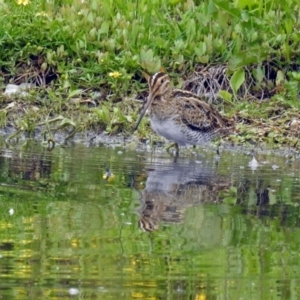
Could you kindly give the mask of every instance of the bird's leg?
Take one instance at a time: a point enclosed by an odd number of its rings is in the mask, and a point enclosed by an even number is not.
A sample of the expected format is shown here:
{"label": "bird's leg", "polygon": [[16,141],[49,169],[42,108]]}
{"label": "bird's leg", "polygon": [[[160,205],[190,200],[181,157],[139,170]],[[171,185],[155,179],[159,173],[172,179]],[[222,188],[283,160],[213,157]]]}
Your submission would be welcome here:
{"label": "bird's leg", "polygon": [[177,143],[174,144],[175,148],[175,154],[177,158],[179,155],[179,147]]}
{"label": "bird's leg", "polygon": [[153,139],[153,135],[150,134],[149,139],[149,144],[152,151],[154,150],[154,146],[155,140]]}
{"label": "bird's leg", "polygon": [[[172,147],[176,147],[176,143],[172,143],[167,146],[166,145],[165,149],[168,153],[169,151]],[[178,148],[178,145],[177,146]]]}
{"label": "bird's leg", "polygon": [[179,153],[179,147],[177,143],[173,143],[165,147],[165,149],[168,153],[169,151],[172,147],[175,147],[175,153],[177,157]]}
{"label": "bird's leg", "polygon": [[220,156],[220,147],[221,143],[220,138],[216,143],[216,148],[217,146],[216,152],[217,156]]}
{"label": "bird's leg", "polygon": [[179,147],[177,143],[173,143],[165,147],[165,149],[168,153],[169,151],[172,147],[175,147],[175,157],[178,158],[179,154]]}

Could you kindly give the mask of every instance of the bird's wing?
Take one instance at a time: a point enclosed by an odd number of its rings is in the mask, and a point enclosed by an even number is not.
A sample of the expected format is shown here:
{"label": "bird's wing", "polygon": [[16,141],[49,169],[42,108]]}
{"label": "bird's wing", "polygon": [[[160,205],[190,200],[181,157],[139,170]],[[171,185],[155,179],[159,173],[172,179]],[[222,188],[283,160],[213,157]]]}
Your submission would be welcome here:
{"label": "bird's wing", "polygon": [[208,132],[213,131],[227,127],[231,126],[230,121],[221,115],[216,109],[194,94],[187,91],[178,90],[174,90],[175,105],[181,106],[177,108],[182,111],[181,116],[182,122],[184,123],[193,130],[197,131],[201,131]]}

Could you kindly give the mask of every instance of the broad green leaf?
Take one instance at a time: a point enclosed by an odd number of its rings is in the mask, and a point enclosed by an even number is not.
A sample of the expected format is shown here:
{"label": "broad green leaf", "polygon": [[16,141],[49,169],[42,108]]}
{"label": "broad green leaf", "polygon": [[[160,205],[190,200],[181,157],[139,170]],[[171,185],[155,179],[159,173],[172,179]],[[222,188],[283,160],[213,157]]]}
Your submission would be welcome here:
{"label": "broad green leaf", "polygon": [[109,31],[109,23],[108,21],[104,21],[101,26],[101,27],[98,31],[98,36],[102,34],[107,34]]}
{"label": "broad green leaf", "polygon": [[92,10],[97,11],[99,10],[99,2],[96,0],[92,0],[94,1],[90,1],[89,4]]}
{"label": "broad green leaf", "polygon": [[200,57],[199,56],[197,60],[201,63],[203,64],[207,64],[209,61],[209,56],[208,55],[204,55]]}
{"label": "broad green leaf", "polygon": [[288,74],[295,80],[300,81],[300,73],[298,72],[292,72]]}
{"label": "broad green leaf", "polygon": [[87,18],[86,17],[87,21],[89,21],[90,23],[94,23],[95,17],[94,13],[93,12],[89,12],[91,13],[88,13]]}
{"label": "broad green leaf", "polygon": [[103,104],[101,108],[104,114],[105,120],[109,121],[108,120],[110,119],[109,115],[110,116],[108,108],[104,105]]}
{"label": "broad green leaf", "polygon": [[194,19],[192,18],[190,19],[189,19],[186,25],[186,30],[187,40],[188,42],[192,42],[195,38],[196,30],[196,23]]}
{"label": "broad green leaf", "polygon": [[146,52],[144,49],[142,49],[140,55],[140,63],[143,68],[150,73],[152,73],[156,72],[160,69],[161,65],[161,61],[159,58],[155,57],[152,49],[148,49]]}
{"label": "broad green leaf", "polygon": [[199,47],[195,47],[194,50],[195,54],[200,57],[206,53],[206,48],[207,50],[206,44],[204,42],[200,42],[199,45]]}
{"label": "broad green leaf", "polygon": [[126,120],[130,123],[134,122],[133,121],[132,116],[128,115],[124,117],[126,118]]}
{"label": "broad green leaf", "polygon": [[246,7],[252,8],[251,7],[255,5],[256,5],[261,1],[259,0],[237,0],[239,1],[235,1],[235,6],[236,6],[243,9]]}
{"label": "broad green leaf", "polygon": [[148,49],[147,51],[143,49],[142,48],[140,56],[141,60],[142,61],[146,61],[153,60],[153,51],[152,49]]}
{"label": "broad green leaf", "polygon": [[71,126],[76,127],[76,125],[71,119],[67,118],[63,118],[63,119],[60,124],[58,128],[62,128],[67,126]]}
{"label": "broad green leaf", "polygon": [[213,2],[216,6],[225,11],[231,15],[236,17],[239,18],[240,18],[240,10],[234,8],[229,1],[219,0],[214,0]]}
{"label": "broad green leaf", "polygon": [[71,91],[68,96],[68,99],[70,99],[74,97],[74,96],[81,95],[83,91],[82,89],[78,89]]}
{"label": "broad green leaf", "polygon": [[95,38],[97,35],[97,30],[95,27],[90,30],[89,35],[90,37]]}
{"label": "broad green leaf", "polygon": [[270,53],[270,49],[267,49],[262,47],[260,48],[256,47],[251,49],[249,49],[245,51],[242,51],[232,56],[233,57],[229,60],[229,64],[228,66],[229,70],[236,70],[244,66],[245,66],[256,63],[260,63],[266,59]]}
{"label": "broad green leaf", "polygon": [[230,80],[230,84],[235,94],[236,94],[238,90],[244,82],[245,80],[245,73],[243,69],[238,69],[240,70],[235,71]]}
{"label": "broad green leaf", "polygon": [[283,83],[285,79],[284,73],[280,70],[277,72],[276,79],[276,86],[277,86]]}
{"label": "broad green leaf", "polygon": [[257,66],[257,68],[252,70],[253,75],[258,82],[261,83],[265,76],[264,74],[264,70],[260,67],[262,66]]}
{"label": "broad green leaf", "polygon": [[208,14],[212,14],[218,11],[215,5],[213,0],[209,0],[208,6],[207,9]]}
{"label": "broad green leaf", "polygon": [[225,90],[220,90],[218,94],[222,99],[226,101],[231,102],[232,98],[232,94]]}
{"label": "broad green leaf", "polygon": [[287,34],[291,34],[293,31],[295,26],[293,20],[291,19],[286,19],[284,25],[285,23],[285,29]]}

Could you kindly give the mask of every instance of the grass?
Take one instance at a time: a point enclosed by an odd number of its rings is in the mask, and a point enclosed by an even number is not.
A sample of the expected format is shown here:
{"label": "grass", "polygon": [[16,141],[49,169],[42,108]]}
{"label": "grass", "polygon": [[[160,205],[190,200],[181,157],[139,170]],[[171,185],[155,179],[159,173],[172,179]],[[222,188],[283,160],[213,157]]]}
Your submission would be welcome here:
{"label": "grass", "polygon": [[[297,118],[299,91],[300,8],[297,0],[238,0],[232,1],[218,0],[188,1],[174,0],[170,1],[164,0],[106,0],[54,1],[22,0],[5,2],[0,0],[0,47],[6,51],[0,51],[0,86],[3,90],[8,83],[32,82],[39,87],[28,99],[16,101],[23,106],[29,104],[38,107],[38,113],[26,108],[17,127],[32,130],[35,124],[61,116],[78,130],[97,127],[111,133],[120,131],[129,132],[136,117],[139,105],[130,99],[143,96],[146,89],[146,83],[143,73],[151,74],[163,68],[171,74],[176,84],[183,78],[190,76],[199,65],[226,65],[226,75],[229,79],[230,89],[220,91],[226,113],[240,121],[241,138],[248,134],[247,127],[259,120],[264,124],[272,123],[273,105],[287,106],[290,113],[287,118]],[[262,105],[259,100],[255,105],[246,99],[246,94],[239,93],[248,81],[254,82],[254,89],[272,90],[273,100],[268,100]],[[6,108],[10,100],[0,95],[2,105],[0,125],[4,125],[16,116],[10,117]],[[271,75],[267,77],[266,62],[272,65]],[[143,125],[141,135],[145,137],[148,126]],[[285,126],[292,120],[286,120]],[[257,140],[254,133],[252,139]],[[242,138],[236,142],[244,142]]]}

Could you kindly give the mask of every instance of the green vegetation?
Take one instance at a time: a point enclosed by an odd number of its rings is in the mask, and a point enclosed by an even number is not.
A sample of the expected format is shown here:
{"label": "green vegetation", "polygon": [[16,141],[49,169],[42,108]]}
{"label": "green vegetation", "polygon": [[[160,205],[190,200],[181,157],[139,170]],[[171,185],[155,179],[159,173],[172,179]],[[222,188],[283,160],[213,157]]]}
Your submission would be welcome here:
{"label": "green vegetation", "polygon": [[[239,124],[239,136],[232,139],[237,142],[245,142],[252,140],[281,144],[295,145],[297,137],[290,129],[289,124],[292,120],[300,120],[298,99],[300,81],[299,64],[300,24],[300,8],[297,0],[243,0],[231,1],[221,0],[187,1],[177,0],[167,1],[121,0],[57,1],[20,0],[7,2],[0,0],[0,47],[5,50],[0,52],[0,86],[3,90],[7,84],[29,82],[36,84],[38,88],[26,99],[13,102],[11,98],[0,96],[1,106],[0,125],[11,124],[19,131],[32,131],[38,123],[46,125],[45,134],[50,134],[69,125],[75,132],[89,128],[97,130],[102,129],[110,133],[122,131],[129,132],[136,117],[139,105],[132,99],[141,97],[147,88],[144,73],[149,74],[163,68],[170,73],[176,85],[181,86],[181,80],[193,78],[201,66],[219,65],[225,67],[225,75],[228,80],[228,86],[222,86],[219,92],[226,114],[236,119]],[[148,126],[142,125],[140,131],[141,136],[146,136]],[[270,136],[268,130],[275,125],[277,129]],[[260,136],[255,130],[266,130]],[[55,122],[58,118],[63,124]],[[20,114],[20,105],[24,108]]]}

